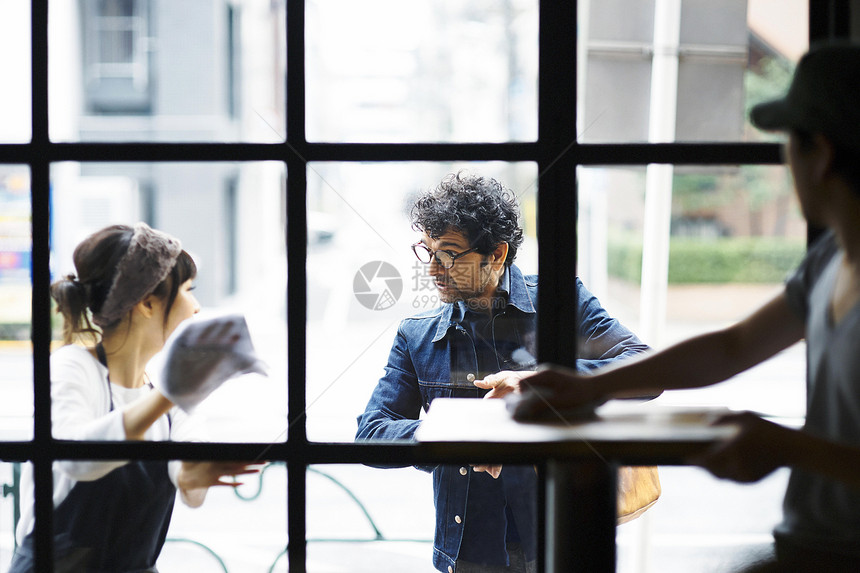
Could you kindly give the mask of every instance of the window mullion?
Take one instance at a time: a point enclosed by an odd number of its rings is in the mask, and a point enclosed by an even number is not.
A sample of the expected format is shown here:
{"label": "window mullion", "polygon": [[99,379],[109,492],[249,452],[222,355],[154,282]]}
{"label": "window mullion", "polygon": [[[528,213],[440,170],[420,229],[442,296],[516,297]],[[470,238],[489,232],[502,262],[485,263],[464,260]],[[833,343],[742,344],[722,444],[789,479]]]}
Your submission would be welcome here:
{"label": "window mullion", "polygon": [[286,109],[287,140],[284,150],[287,164],[286,231],[287,272],[288,408],[288,441],[299,455],[287,461],[287,500],[288,570],[293,571],[306,571],[306,514],[307,502],[306,479],[307,458],[306,406],[307,284],[307,210],[306,137],[305,74],[305,2],[286,2],[286,44],[287,63],[286,92],[287,96]]}
{"label": "window mullion", "polygon": [[[540,292],[538,298],[538,359],[574,367],[577,345],[577,295],[576,291],[577,245],[577,211],[576,178],[579,155],[576,128],[576,54],[577,4],[573,2],[541,2],[539,18],[538,169],[538,257],[540,280]],[[567,571],[574,567],[590,571],[613,570],[615,565],[614,520],[606,520],[613,515],[614,465],[602,459],[584,459],[571,462],[550,460],[545,463],[539,498],[544,502],[539,521],[539,539],[543,540],[542,565],[546,571]],[[591,524],[590,535],[571,535],[582,522]]]}
{"label": "window mullion", "polygon": [[33,345],[34,419],[33,449],[30,455],[34,465],[35,527],[35,568],[40,571],[53,571],[53,494],[50,379],[49,362],[51,337],[49,248],[50,220],[50,199],[48,113],[48,3],[31,0],[31,24],[32,140],[30,145],[32,246],[32,295],[31,338]]}
{"label": "window mullion", "polygon": [[[540,7],[538,138],[538,230],[539,272],[541,281],[538,314],[538,359],[573,366],[571,349],[576,347],[576,331],[568,326],[575,323],[576,311],[574,292],[576,269],[576,208],[575,189],[577,158],[576,121],[576,36],[569,31],[575,29],[576,3],[557,3],[541,2]],[[567,245],[559,249],[553,245]]]}

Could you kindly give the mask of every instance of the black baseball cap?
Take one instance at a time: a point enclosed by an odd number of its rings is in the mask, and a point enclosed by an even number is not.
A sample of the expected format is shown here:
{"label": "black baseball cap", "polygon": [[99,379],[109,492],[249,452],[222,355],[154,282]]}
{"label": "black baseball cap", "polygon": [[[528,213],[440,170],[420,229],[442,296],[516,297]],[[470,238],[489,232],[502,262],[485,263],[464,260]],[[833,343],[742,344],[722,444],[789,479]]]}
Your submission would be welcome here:
{"label": "black baseball cap", "polygon": [[817,46],[802,57],[797,66],[789,90],[783,98],[759,104],[753,107],[750,114],[751,123],[762,130],[799,130],[812,134],[821,133],[834,143],[860,154],[860,44],[841,43]]}

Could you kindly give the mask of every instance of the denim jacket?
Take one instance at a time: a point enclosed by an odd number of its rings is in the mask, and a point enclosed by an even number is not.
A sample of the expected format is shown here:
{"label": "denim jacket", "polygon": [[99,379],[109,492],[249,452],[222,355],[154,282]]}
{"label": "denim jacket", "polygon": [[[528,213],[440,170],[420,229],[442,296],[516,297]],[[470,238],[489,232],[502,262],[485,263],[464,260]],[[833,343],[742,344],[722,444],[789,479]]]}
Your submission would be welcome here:
{"label": "denim jacket", "polygon": [[[375,388],[363,414],[359,416],[356,440],[411,440],[418,427],[421,410],[427,411],[433,399],[440,397],[481,397],[487,392],[474,386],[473,380],[479,376],[477,351],[474,341],[463,324],[465,306],[461,303],[448,304],[403,320],[398,329],[383,376]],[[535,559],[537,550],[534,527],[536,512],[536,479],[532,466],[505,466],[497,482],[483,472],[474,472],[468,467],[440,465],[418,469],[433,472],[434,500],[436,511],[436,524],[433,562],[439,571],[452,571],[459,554],[466,518],[468,495],[485,495],[484,485],[493,488],[508,499],[499,503],[502,510],[513,511],[519,531],[519,539],[528,560]],[[503,276],[499,290],[507,290],[507,303],[493,321],[493,342],[500,357],[499,370],[534,369],[537,277],[524,275],[512,264]],[[587,371],[649,349],[636,336],[608,314],[577,277],[578,352],[577,370]],[[507,564],[505,545],[507,531],[504,516],[484,512],[485,522],[469,524],[472,532],[480,532],[482,549],[489,563]]]}

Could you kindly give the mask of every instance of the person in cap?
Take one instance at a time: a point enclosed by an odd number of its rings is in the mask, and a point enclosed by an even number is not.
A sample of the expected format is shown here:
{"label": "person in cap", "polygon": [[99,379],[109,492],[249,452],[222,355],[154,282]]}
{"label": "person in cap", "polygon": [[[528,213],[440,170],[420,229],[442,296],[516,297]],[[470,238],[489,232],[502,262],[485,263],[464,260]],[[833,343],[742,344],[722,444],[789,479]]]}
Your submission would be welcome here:
{"label": "person in cap", "polygon": [[[94,233],[77,246],[73,255],[76,271],[51,285],[51,293],[64,320],[63,333],[65,345],[53,352],[50,363],[53,437],[60,440],[190,440],[198,437],[189,417],[152,385],[145,370],[146,364],[163,346],[177,326],[200,310],[192,291],[197,266],[177,239],[139,223],[135,226],[113,225]],[[259,471],[257,467],[243,463],[158,461],[64,460],[53,463],[54,541],[55,571],[155,571],[155,563],[166,537],[177,489],[186,505],[196,507],[202,504],[209,486],[237,486],[238,482],[226,478]],[[16,533],[17,547],[9,571],[15,573],[34,571],[35,563],[32,467],[26,464],[22,473],[22,512]]]}
{"label": "person in cap", "polygon": [[788,278],[783,291],[745,319],[725,329],[695,337],[639,360],[635,359],[587,378],[555,366],[522,381],[521,375],[504,373],[485,379],[491,386],[505,388],[509,380],[521,383],[522,392],[515,410],[517,419],[531,419],[551,408],[565,408],[642,391],[702,387],[727,379],[805,338],[807,343],[807,400],[805,425],[800,429],[785,428],[748,413],[726,415],[719,423],[738,425],[738,434],[693,460],[719,477],[744,482],[757,481],[783,465],[792,468],[784,502],[784,518],[774,531],[774,556],[750,567],[749,571],[856,571],[860,560],[860,104],[860,45],[828,45],[812,49],[798,63],[790,88],[783,98],[753,107],[751,122],[761,129],[787,132],[785,154],[804,216],[812,226],[825,230],[809,249],[798,269]]}

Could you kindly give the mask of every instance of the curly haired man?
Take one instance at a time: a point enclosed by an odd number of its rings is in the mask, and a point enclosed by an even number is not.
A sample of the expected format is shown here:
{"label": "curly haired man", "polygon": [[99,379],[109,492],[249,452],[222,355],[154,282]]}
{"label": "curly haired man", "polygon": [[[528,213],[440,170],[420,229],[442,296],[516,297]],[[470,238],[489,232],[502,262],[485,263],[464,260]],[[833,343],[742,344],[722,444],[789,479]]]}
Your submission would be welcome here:
{"label": "curly haired man", "polygon": [[[461,173],[447,175],[436,188],[419,196],[411,211],[412,224],[421,239],[411,246],[418,259],[426,264],[442,303],[440,307],[403,320],[398,329],[385,370],[358,422],[357,440],[411,440],[420,423],[419,416],[438,397],[494,398],[500,393],[481,384],[484,377],[502,371],[532,371],[536,366],[535,333],[538,285],[537,276],[524,276],[514,262],[523,238],[516,196],[494,179]],[[472,465],[462,466],[441,465],[418,468],[433,473],[436,519],[433,563],[441,571],[464,573],[536,572],[537,541],[536,530],[537,480],[533,466]],[[632,333],[608,314],[577,278],[577,369],[587,371],[649,349]]]}

